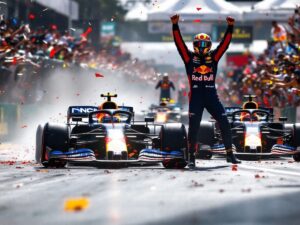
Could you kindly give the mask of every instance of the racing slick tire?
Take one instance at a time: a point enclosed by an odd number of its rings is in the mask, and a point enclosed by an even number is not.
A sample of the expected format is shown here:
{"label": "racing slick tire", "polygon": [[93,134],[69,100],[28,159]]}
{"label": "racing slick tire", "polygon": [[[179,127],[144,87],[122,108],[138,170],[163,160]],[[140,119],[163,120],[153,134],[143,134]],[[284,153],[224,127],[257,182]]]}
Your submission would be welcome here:
{"label": "racing slick tire", "polygon": [[212,122],[202,121],[199,128],[198,135],[198,142],[202,144],[212,146],[214,143],[214,135],[215,137],[214,128],[214,123]]}
{"label": "racing slick tire", "polygon": [[299,154],[295,154],[294,153],[293,158],[296,162],[299,162],[300,160],[300,154],[298,153]]}
{"label": "racing slick tire", "polygon": [[46,150],[46,146],[50,148],[51,149],[59,150],[64,152],[68,151],[69,135],[69,129],[67,125],[52,124],[46,123],[43,127],[40,125],[38,126],[36,136],[36,161],[41,164],[45,167],[52,167],[61,168],[65,167],[66,163],[67,162],[62,160],[56,159],[48,159],[48,154]]}
{"label": "racing slick tire", "polygon": [[293,134],[294,143],[295,147],[299,147],[300,145],[300,123],[296,123],[294,126],[294,136]]}
{"label": "racing slick tire", "polygon": [[209,160],[211,159],[213,155],[212,152],[211,152],[207,150],[199,150],[196,154],[196,158],[200,159]]}
{"label": "racing slick tire", "polygon": [[167,159],[162,162],[163,166],[168,169],[183,169],[187,164],[188,149],[187,146],[187,136],[185,128],[183,124],[177,123],[172,123],[170,124],[164,124],[161,129],[160,134],[161,146],[161,150],[166,152],[174,150],[179,150],[179,148],[182,152],[183,150],[184,158]]}

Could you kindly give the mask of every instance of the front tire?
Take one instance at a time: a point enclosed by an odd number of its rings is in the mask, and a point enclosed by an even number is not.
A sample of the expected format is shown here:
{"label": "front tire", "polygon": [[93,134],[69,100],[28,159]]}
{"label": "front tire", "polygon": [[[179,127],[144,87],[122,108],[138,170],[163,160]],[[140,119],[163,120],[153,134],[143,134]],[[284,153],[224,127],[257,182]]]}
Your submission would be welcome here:
{"label": "front tire", "polygon": [[65,167],[66,163],[66,161],[65,160],[55,159],[49,159],[49,156],[47,151],[47,147],[51,149],[52,150],[59,150],[63,152],[67,152],[69,147],[69,128],[67,125],[51,124],[47,123],[43,126],[39,125],[37,129],[36,136],[36,161],[41,164],[45,167],[52,167],[61,168]]}

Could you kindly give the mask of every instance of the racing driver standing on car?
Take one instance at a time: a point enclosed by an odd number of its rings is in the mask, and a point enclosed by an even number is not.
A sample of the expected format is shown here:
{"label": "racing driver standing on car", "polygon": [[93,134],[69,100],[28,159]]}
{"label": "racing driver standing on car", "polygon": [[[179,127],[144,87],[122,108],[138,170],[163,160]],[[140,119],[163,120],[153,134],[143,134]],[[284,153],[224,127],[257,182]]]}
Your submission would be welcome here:
{"label": "racing driver standing on car", "polygon": [[189,99],[189,128],[188,132],[189,152],[189,167],[191,168],[195,167],[195,152],[198,148],[197,143],[197,135],[199,128],[204,108],[211,114],[218,123],[220,128],[223,141],[226,151],[226,161],[235,164],[240,163],[233,153],[232,146],[232,140],[230,124],[227,118],[225,110],[218,98],[217,91],[215,85],[215,80],[217,72],[217,66],[220,59],[227,49],[230,43],[231,39],[235,20],[231,17],[226,18],[228,26],[222,41],[220,43],[216,49],[211,50],[211,40],[210,36],[204,33],[196,34],[193,40],[193,44],[194,52],[189,51],[182,38],[178,23],[179,19],[179,15],[177,14],[171,17],[173,34],[174,40],[179,53],[184,62],[190,86]]}

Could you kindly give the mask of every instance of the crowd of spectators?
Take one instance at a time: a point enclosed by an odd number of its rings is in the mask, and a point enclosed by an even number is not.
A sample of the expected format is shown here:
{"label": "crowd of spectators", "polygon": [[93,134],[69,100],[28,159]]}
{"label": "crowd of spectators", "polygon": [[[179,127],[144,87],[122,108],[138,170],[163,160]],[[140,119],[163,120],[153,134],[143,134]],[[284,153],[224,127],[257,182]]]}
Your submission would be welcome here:
{"label": "crowd of spectators", "polygon": [[[81,35],[72,35],[76,29],[72,28],[64,32],[60,32],[57,26],[53,25],[47,29],[43,28],[33,29],[27,24],[22,25],[15,19],[5,20],[2,15],[0,19],[0,98],[1,102],[19,103],[33,102],[41,100],[40,98],[30,97],[30,93],[40,77],[35,74],[43,74],[48,67],[50,69],[58,65],[63,69],[67,68],[78,67],[89,70],[118,70],[137,82],[140,80],[156,83],[153,79],[156,70],[147,62],[133,58],[130,54],[121,50],[118,42],[114,41],[105,45],[101,50],[97,51],[94,49],[89,40],[89,34],[93,32],[92,27],[88,27]],[[17,90],[23,90],[13,92],[13,87],[18,87]]]}
{"label": "crowd of spectators", "polygon": [[229,105],[234,104],[240,105],[243,100],[243,95],[248,94],[253,94],[257,95],[258,101],[262,106],[271,107],[288,107],[286,106],[296,107],[300,105],[300,31],[300,8],[296,8],[294,14],[290,17],[285,26],[280,24],[275,21],[272,22],[272,28],[270,38],[267,49],[265,49],[263,53],[257,56],[247,52],[248,58],[248,63],[243,67],[234,67],[236,66],[227,67],[224,76],[219,78],[220,87],[222,92],[221,96],[223,101]]}

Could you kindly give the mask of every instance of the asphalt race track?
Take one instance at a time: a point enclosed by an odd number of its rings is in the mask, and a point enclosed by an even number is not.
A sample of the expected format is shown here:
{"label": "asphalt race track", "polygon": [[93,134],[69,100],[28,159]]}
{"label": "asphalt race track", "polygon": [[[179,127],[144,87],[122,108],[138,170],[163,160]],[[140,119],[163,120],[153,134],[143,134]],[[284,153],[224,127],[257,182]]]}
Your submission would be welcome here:
{"label": "asphalt race track", "polygon": [[[151,225],[158,224],[162,225],[227,224],[300,224],[299,206],[300,202],[300,175],[299,164],[288,158],[274,160],[254,161],[245,161],[237,167],[233,167],[221,158],[214,158],[208,161],[197,161],[197,170],[166,170],[160,165],[148,167],[141,167],[114,169],[108,168],[68,167],[64,169],[45,169],[31,161],[10,161],[10,155],[2,146],[0,153],[0,225],[6,225],[29,224],[33,225],[62,224],[86,224],[93,225],[126,224],[130,225],[139,224]],[[73,211],[66,211],[65,204],[70,198],[82,198],[89,202],[86,207],[78,207]]]}

